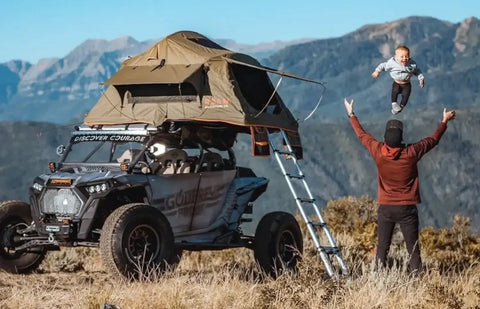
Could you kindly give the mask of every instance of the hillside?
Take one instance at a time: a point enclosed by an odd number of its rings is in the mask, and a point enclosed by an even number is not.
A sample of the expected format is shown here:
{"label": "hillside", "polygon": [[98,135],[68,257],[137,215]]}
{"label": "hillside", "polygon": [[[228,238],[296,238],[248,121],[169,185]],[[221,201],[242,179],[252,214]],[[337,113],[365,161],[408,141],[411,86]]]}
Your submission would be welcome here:
{"label": "hillside", "polygon": [[[480,169],[477,156],[480,152],[480,142],[477,131],[480,112],[460,110],[457,119],[451,122],[439,146],[426,155],[419,165],[422,198],[421,217],[422,226],[430,225],[438,227],[450,226],[453,215],[460,214],[471,218],[475,231],[480,224],[480,215],[476,209],[480,196],[480,184],[478,180]],[[346,117],[336,124],[307,121],[303,126],[301,132],[305,149],[305,159],[301,163],[314,195],[319,201],[319,205],[325,205],[328,201],[349,195],[356,196],[368,195],[376,198],[376,175],[374,163],[355,136]],[[1,187],[0,200],[15,199],[27,200],[28,190],[35,176],[48,171],[48,162],[59,160],[54,149],[60,144],[66,144],[72,127],[32,122],[16,122],[12,123],[0,123],[0,131],[5,133],[0,136],[0,145],[7,145],[0,152]],[[245,135],[239,135],[239,141],[235,146],[238,164],[251,167],[260,176],[264,176],[270,179],[268,190],[255,205],[255,213],[258,219],[266,210],[285,209],[295,212],[296,208],[286,184],[274,158],[252,158],[250,154],[250,139]],[[441,109],[436,111],[426,111],[418,114],[414,119],[405,121],[405,137],[407,143],[414,142],[433,133],[441,117]],[[357,114],[366,129],[380,140],[383,134],[383,120],[381,125],[368,119],[368,115],[361,112]]]}
{"label": "hillside", "polygon": [[60,158],[55,154],[55,150],[58,145],[67,143],[70,129],[65,127],[47,123],[27,122],[0,122],[0,146],[0,182],[0,201],[15,199],[28,200],[28,190],[31,185],[34,178],[39,174],[48,172],[48,162],[52,161],[56,161]]}

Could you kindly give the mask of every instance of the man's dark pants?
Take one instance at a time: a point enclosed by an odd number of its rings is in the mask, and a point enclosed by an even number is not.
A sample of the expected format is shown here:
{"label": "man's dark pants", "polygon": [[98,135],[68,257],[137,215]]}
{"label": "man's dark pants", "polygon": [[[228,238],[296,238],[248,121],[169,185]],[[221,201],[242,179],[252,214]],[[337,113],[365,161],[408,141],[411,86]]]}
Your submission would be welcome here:
{"label": "man's dark pants", "polygon": [[388,253],[391,243],[393,231],[396,223],[399,224],[406,243],[407,250],[410,256],[409,267],[409,272],[421,271],[422,264],[421,262],[419,240],[419,223],[417,205],[407,205],[403,206],[397,205],[380,205],[378,209],[378,243],[376,257],[378,263],[385,267],[387,266],[387,259]]}

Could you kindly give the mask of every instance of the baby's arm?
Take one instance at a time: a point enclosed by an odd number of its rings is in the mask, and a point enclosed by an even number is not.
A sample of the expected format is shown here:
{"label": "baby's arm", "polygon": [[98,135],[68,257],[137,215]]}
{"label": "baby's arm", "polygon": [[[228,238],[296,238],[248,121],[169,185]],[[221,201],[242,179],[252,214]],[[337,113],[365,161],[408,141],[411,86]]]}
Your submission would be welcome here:
{"label": "baby's arm", "polygon": [[420,87],[423,88],[424,86],[424,76],[421,70],[417,67],[416,67],[413,73],[415,75],[418,77]]}
{"label": "baby's arm", "polygon": [[381,72],[382,71],[386,71],[387,66],[387,62],[382,62],[384,63],[380,63],[376,68],[372,74],[371,74],[373,78],[378,78]]}
{"label": "baby's arm", "polygon": [[424,86],[424,76],[422,72],[415,61],[412,59],[410,59],[410,63],[413,67],[413,69],[412,74],[418,77],[420,87],[423,88]]}

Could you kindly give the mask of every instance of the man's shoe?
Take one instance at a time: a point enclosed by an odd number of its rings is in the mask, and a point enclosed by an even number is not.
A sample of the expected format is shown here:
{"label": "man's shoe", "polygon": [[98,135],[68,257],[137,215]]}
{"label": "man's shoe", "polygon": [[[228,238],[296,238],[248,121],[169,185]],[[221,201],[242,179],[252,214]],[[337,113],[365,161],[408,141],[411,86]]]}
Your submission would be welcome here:
{"label": "man's shoe", "polygon": [[396,102],[392,102],[392,109],[391,111],[393,115],[395,115],[401,112],[402,110],[402,106],[400,105]]}

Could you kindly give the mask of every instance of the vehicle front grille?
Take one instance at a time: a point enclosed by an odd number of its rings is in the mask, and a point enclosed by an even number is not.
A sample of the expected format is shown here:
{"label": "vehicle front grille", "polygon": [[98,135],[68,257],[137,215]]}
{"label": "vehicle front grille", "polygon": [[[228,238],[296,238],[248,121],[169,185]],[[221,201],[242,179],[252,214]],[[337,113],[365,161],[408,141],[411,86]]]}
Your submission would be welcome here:
{"label": "vehicle front grille", "polygon": [[82,202],[78,196],[70,189],[66,188],[62,188],[58,189],[48,189],[45,193],[41,201],[41,212],[48,214],[71,215],[69,216],[77,215],[80,211],[82,207]]}

